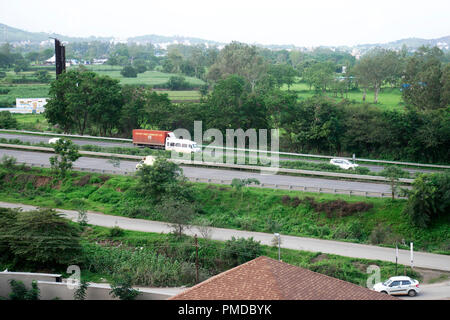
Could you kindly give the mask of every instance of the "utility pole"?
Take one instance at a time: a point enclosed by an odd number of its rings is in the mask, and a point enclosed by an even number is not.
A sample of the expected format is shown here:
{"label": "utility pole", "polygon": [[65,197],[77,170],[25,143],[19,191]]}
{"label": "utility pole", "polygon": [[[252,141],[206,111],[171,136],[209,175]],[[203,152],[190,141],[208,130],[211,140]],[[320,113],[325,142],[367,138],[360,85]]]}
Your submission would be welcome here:
{"label": "utility pole", "polygon": [[196,282],[198,285],[199,281],[199,270],[198,253],[198,241],[197,234],[195,234],[194,237],[195,241],[196,253]]}

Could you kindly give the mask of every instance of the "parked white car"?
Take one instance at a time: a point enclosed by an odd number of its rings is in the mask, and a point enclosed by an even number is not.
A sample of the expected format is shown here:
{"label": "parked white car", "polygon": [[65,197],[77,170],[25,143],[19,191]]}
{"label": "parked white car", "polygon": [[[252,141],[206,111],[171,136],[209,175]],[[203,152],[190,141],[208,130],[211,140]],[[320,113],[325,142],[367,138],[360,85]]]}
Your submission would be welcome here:
{"label": "parked white car", "polygon": [[353,169],[359,166],[357,165],[359,164],[352,163],[351,161],[344,159],[331,159],[330,162],[330,164],[336,165],[342,169]]}
{"label": "parked white car", "polygon": [[48,144],[54,144],[61,139],[57,137],[55,138],[53,138],[49,139]]}
{"label": "parked white car", "polygon": [[155,157],[151,156],[145,156],[144,159],[139,162],[136,166],[136,170],[137,170],[141,169],[143,165],[147,165],[149,166],[153,165],[154,161],[155,161]]}
{"label": "parked white car", "polygon": [[414,296],[420,292],[419,286],[419,282],[416,280],[406,276],[399,276],[395,277],[391,277],[386,281],[382,283],[381,282],[374,285],[373,290],[383,293],[394,295],[405,295]]}

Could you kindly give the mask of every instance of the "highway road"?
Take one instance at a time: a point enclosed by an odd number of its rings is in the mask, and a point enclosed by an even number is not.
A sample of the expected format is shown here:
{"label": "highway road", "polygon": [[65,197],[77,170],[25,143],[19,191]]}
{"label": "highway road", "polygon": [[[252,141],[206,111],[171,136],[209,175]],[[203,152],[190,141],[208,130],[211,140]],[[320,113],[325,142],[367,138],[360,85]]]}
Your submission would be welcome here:
{"label": "highway road", "polygon": [[[320,178],[280,175],[271,175],[254,172],[215,169],[198,167],[181,166],[186,177],[191,178],[206,178],[228,180],[235,178],[253,178],[258,179],[261,183],[312,187],[317,188],[326,188],[350,190],[369,192],[377,192],[390,193],[390,185],[379,183],[336,180]],[[115,167],[108,159],[100,158],[80,157],[73,165],[80,168],[94,168],[98,169],[134,172],[137,162],[120,160],[120,168]],[[49,159],[53,154],[47,153],[5,149],[0,149],[0,158],[4,155],[9,155],[13,156],[20,162],[49,165]]]}
{"label": "highway road", "polygon": [[[47,143],[51,137],[36,135],[13,134],[11,133],[0,133],[0,138],[11,139],[17,139],[24,142],[27,142],[36,144],[42,142]],[[105,147],[133,147],[133,143],[121,142],[113,142],[103,141],[88,139],[85,140],[81,139],[72,139],[73,142],[79,145],[95,145]],[[359,164],[360,166],[369,168],[373,172],[379,172],[383,170],[384,166],[379,165],[365,164]],[[323,163],[325,162],[320,160],[304,159],[296,159],[292,158],[280,157],[280,161],[292,161],[299,160],[308,162],[319,163]],[[403,169],[413,174],[419,172],[436,172],[435,170],[406,168]]]}

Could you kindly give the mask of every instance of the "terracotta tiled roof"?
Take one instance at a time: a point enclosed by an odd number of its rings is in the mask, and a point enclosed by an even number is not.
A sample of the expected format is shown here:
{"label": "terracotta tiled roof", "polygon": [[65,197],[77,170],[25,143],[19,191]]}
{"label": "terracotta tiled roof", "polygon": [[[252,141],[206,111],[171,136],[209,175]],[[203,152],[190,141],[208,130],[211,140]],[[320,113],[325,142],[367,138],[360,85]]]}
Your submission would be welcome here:
{"label": "terracotta tiled roof", "polygon": [[188,289],[181,293],[169,299],[173,300],[391,300],[396,298],[341,280],[262,256],[253,260],[217,275]]}

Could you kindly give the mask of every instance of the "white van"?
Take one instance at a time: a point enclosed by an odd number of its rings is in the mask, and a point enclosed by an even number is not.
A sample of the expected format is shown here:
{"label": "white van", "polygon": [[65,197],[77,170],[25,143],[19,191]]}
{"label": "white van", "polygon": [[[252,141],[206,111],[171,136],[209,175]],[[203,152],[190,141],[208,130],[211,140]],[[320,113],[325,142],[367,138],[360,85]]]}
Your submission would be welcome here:
{"label": "white van", "polygon": [[186,153],[194,153],[201,152],[201,148],[197,146],[196,142],[190,140],[184,139],[178,139],[170,138],[170,137],[166,139],[166,144],[165,148],[166,150],[179,152]]}
{"label": "white van", "polygon": [[136,166],[136,170],[139,170],[143,165],[147,165],[149,166],[153,165],[154,161],[155,161],[155,157],[151,156],[145,156],[144,159],[139,162]]}

